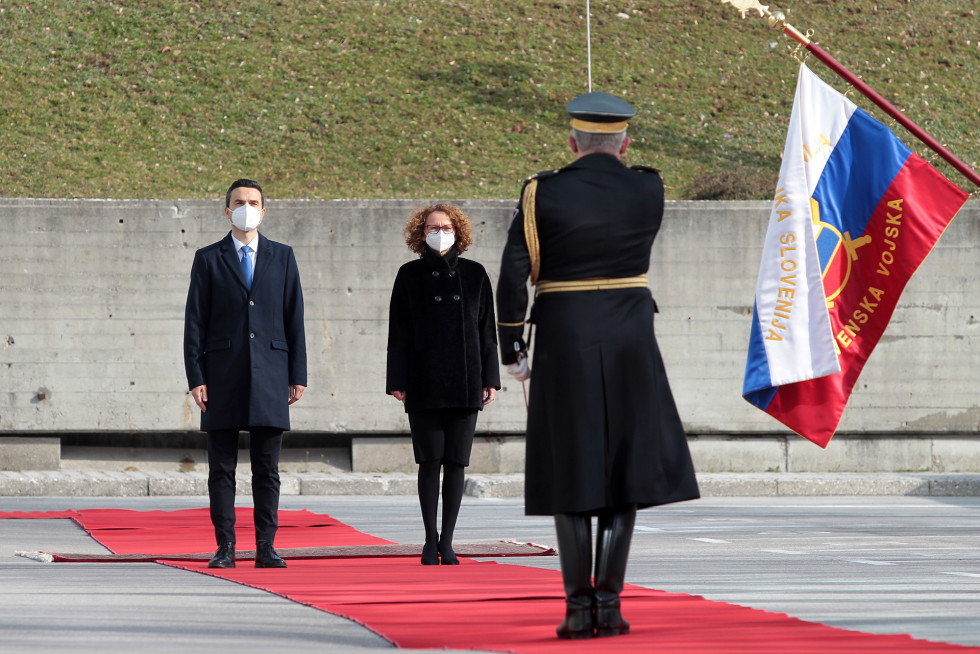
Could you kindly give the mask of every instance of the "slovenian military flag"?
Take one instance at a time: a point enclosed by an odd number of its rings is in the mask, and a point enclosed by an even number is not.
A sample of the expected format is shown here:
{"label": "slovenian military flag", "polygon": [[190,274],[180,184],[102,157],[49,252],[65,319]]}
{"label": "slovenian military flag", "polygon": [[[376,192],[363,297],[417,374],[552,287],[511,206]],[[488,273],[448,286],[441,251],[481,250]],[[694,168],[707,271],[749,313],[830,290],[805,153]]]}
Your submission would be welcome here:
{"label": "slovenian military flag", "polygon": [[760,266],[743,390],[745,399],[822,448],[831,441],[857,377],[885,329],[906,284],[969,196],[905,146],[891,131],[812,73],[806,66],[801,66],[787,138]]}

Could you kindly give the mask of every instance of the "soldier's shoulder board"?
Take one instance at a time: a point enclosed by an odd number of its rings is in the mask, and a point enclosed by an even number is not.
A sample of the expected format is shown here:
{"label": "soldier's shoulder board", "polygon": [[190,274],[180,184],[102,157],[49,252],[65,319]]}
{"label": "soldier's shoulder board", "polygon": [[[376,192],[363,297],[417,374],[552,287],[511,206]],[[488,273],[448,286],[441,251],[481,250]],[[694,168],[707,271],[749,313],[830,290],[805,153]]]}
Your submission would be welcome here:
{"label": "soldier's shoulder board", "polygon": [[526,178],[525,183],[529,182],[534,179],[541,179],[549,177],[560,173],[562,169],[558,168],[560,169],[555,169],[539,172],[530,176]]}
{"label": "soldier's shoulder board", "polygon": [[651,167],[640,165],[634,165],[630,168],[639,172],[646,172],[650,173],[659,174],[660,172],[658,169]]}

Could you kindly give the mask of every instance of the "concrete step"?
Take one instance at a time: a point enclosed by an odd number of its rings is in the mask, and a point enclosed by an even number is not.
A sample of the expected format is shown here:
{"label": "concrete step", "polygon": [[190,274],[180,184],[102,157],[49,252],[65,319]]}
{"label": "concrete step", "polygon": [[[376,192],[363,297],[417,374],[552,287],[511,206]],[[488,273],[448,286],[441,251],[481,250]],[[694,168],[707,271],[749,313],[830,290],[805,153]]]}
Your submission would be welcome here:
{"label": "concrete step", "polygon": [[[771,473],[699,473],[698,478],[703,497],[744,496],[980,496],[980,473]],[[0,497],[36,497],[57,496],[80,497],[200,496],[207,496],[207,474],[199,472],[112,472],[67,470],[63,471],[0,471]],[[416,475],[403,473],[281,473],[281,494],[286,495],[330,496],[335,495],[415,495],[417,491]],[[465,494],[477,498],[523,498],[524,474],[471,474],[466,477]],[[250,495],[250,475],[238,474],[238,495]]]}

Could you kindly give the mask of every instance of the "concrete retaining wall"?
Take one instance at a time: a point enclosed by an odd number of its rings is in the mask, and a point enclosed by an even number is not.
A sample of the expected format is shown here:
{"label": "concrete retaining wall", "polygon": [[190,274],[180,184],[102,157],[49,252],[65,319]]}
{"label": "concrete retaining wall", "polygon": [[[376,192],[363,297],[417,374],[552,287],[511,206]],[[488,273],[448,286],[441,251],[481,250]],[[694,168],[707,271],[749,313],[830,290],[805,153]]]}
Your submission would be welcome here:
{"label": "concrete retaining wall", "polygon": [[[218,201],[9,200],[0,200],[0,434],[76,432],[178,432],[198,429],[198,412],[186,389],[181,352],[183,308],[194,249],[222,238],[228,229]],[[399,234],[409,212],[424,203],[417,201],[271,201],[263,233],[295,247],[305,291],[311,386],[292,412],[295,431],[385,435],[408,432],[401,405],[384,394],[387,305],[396,268],[411,258]],[[671,202],[655,249],[649,281],[661,310],[656,327],[681,416],[694,435],[787,434],[780,425],[742,400],[740,395],[754,288],[769,208],[768,202]],[[980,202],[969,202],[908,287],[886,333],[860,379],[841,424],[841,433],[902,435],[939,434],[955,438],[979,432],[980,277],[974,271],[980,248]],[[476,244],[467,255],[487,266],[494,284],[513,201],[459,201],[476,225]],[[507,378],[499,399],[481,416],[478,431],[503,435],[523,432],[525,413],[522,390]]]}

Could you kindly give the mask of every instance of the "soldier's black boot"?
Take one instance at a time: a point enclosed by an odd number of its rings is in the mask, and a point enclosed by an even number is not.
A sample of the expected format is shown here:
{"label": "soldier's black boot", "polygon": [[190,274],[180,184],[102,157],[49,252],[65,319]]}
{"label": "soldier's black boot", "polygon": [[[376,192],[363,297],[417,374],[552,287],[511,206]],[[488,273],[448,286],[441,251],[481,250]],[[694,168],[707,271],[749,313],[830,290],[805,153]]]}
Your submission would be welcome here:
{"label": "soldier's black boot", "polygon": [[591,579],[592,553],[591,516],[582,514],[556,514],[555,521],[561,569],[566,600],[566,617],[557,630],[559,638],[572,639],[590,638],[594,636],[594,592]]}
{"label": "soldier's black boot", "polygon": [[635,505],[627,508],[604,512],[599,515],[596,551],[596,577],[595,586],[596,608],[596,636],[601,637],[620,635],[629,633],[629,623],[622,618],[620,606],[620,595],[623,589],[627,563],[636,514]]}

